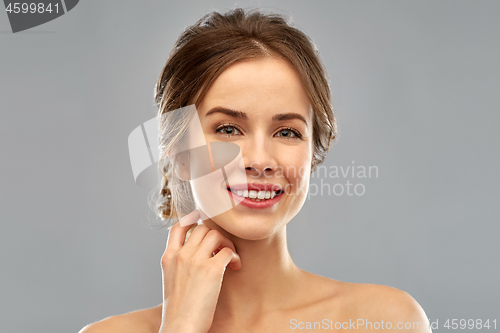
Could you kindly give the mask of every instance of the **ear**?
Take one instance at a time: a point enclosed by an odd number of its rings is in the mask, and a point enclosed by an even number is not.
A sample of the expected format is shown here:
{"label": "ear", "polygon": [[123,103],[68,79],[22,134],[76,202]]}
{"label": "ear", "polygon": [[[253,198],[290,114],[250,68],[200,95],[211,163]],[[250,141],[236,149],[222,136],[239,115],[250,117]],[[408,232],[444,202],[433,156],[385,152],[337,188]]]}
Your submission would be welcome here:
{"label": "ear", "polygon": [[186,181],[190,180],[191,174],[190,170],[190,166],[189,153],[188,153],[182,152],[184,153],[175,154],[173,158],[175,159],[172,161],[173,165],[173,170],[179,179]]}

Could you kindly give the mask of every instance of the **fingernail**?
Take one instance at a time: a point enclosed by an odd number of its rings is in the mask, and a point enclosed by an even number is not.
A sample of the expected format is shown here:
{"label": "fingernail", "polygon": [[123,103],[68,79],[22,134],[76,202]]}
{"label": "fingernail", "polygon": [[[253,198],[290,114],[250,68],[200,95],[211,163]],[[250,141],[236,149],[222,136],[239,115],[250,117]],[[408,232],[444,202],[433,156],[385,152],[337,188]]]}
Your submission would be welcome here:
{"label": "fingernail", "polygon": [[196,210],[187,215],[182,218],[179,223],[180,223],[181,227],[187,226],[193,224],[197,222],[199,218],[199,214],[198,210]]}

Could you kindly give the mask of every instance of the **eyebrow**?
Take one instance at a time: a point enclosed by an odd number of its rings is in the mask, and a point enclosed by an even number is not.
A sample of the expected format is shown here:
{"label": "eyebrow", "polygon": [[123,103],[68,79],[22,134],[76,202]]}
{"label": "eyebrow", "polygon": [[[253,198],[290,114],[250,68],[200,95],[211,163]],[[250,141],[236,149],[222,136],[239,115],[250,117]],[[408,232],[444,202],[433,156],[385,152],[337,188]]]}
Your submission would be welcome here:
{"label": "eyebrow", "polygon": [[[234,110],[222,107],[215,107],[209,110],[205,116],[208,116],[215,113],[222,113],[237,119],[248,120],[247,114],[241,111]],[[306,119],[301,115],[297,113],[281,113],[279,114],[275,114],[272,118],[273,121],[280,121],[294,119],[298,119],[302,121],[308,126]]]}

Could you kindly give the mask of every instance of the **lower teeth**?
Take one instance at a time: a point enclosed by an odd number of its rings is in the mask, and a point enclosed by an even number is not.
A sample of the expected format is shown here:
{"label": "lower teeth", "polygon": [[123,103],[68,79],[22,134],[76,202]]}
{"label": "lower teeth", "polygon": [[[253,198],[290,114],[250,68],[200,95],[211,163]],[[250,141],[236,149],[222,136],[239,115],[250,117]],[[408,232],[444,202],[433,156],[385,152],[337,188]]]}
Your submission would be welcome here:
{"label": "lower teeth", "polygon": [[[259,202],[260,201],[264,201],[272,199],[273,198],[265,199],[252,198],[248,197],[242,197],[253,201]],[[276,194],[275,198],[277,196]]]}

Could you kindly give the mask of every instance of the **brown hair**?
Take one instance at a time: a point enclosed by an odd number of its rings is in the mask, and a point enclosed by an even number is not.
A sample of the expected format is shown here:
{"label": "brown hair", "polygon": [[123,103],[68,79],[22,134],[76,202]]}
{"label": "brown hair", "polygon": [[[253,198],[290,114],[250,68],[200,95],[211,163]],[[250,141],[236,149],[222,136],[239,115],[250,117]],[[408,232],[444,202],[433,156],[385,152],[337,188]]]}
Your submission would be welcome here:
{"label": "brown hair", "polygon": [[[159,108],[158,115],[189,105],[199,103],[213,82],[223,71],[236,62],[246,59],[268,57],[281,57],[287,60],[295,67],[311,103],[314,114],[313,119],[313,141],[314,149],[311,167],[311,172],[315,171],[317,165],[323,162],[337,133],[337,127],[331,102],[331,94],[325,70],[319,58],[318,52],[313,42],[301,31],[293,27],[286,18],[278,14],[267,14],[254,9],[246,12],[239,7],[223,13],[210,12],[193,25],[185,29],[178,39],[162,71],[155,88],[155,101]],[[159,128],[160,156],[159,167],[162,179],[155,213],[163,220],[178,217],[174,204],[181,196],[171,192],[167,179],[172,171],[170,163],[162,164],[165,159],[168,144],[162,132],[162,123]],[[187,209],[188,214],[194,208]]]}

